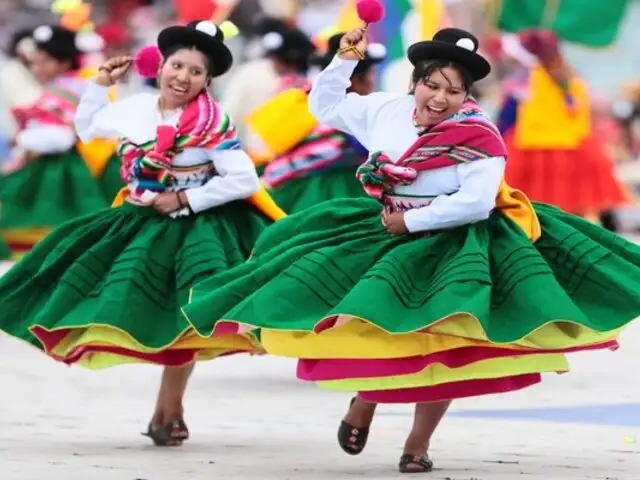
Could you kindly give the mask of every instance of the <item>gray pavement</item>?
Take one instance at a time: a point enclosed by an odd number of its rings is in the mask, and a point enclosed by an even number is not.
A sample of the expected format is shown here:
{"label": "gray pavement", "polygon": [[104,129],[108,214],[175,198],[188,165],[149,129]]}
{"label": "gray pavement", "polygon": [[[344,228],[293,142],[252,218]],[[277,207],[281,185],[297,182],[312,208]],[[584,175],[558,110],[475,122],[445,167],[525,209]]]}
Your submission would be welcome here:
{"label": "gray pavement", "polygon": [[[186,402],[186,416],[193,438],[181,448],[159,450],[137,432],[144,430],[153,405],[160,369],[152,366],[133,365],[97,372],[63,366],[11,338],[0,336],[0,480],[172,480],[181,479],[250,480],[281,480],[298,479],[321,480],[406,478],[395,469],[411,419],[410,406],[385,406],[379,410],[365,454],[353,458],[342,453],[335,441],[336,427],[348,403],[349,395],[324,392],[295,379],[295,363],[284,358],[240,356],[198,365]],[[457,401],[436,435],[431,453],[438,469],[431,474],[412,477],[442,480],[640,480],[640,321],[624,332],[619,352],[592,352],[572,355],[570,374],[548,376],[542,384],[521,392]]]}

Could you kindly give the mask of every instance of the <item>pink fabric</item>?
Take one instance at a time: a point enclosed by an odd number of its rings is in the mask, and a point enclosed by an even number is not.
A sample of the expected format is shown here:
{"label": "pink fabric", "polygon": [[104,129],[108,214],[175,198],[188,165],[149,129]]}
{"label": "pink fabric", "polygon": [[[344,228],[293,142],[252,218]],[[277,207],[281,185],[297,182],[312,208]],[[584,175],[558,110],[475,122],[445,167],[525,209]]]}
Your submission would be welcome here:
{"label": "pink fabric", "polygon": [[360,378],[374,378],[414,374],[419,372],[433,364],[438,363],[450,368],[459,368],[483,360],[513,356],[556,353],[571,353],[581,351],[606,349],[615,350],[619,346],[616,340],[608,343],[555,350],[518,350],[490,347],[463,347],[427,355],[393,359],[302,359],[298,361],[297,372],[298,378],[309,381],[323,381]]}
{"label": "pink fabric", "polygon": [[381,403],[410,403],[431,402],[458,399],[467,397],[503,393],[519,390],[540,383],[542,379],[541,374],[525,374],[516,376],[491,379],[469,380],[458,382],[453,382],[431,387],[423,387],[406,389],[386,390],[363,392],[359,392],[359,397],[368,402]]}

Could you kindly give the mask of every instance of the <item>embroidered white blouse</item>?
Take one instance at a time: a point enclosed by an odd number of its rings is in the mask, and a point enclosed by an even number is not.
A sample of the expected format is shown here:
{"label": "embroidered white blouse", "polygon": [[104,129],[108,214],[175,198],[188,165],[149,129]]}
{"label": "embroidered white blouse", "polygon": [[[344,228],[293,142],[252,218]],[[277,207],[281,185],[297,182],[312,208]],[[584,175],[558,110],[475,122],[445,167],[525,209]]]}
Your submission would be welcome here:
{"label": "embroidered white blouse", "polygon": [[[345,93],[350,84],[350,77],[358,61],[343,60],[336,56],[328,67],[315,77],[309,99],[310,111],[319,121],[356,137],[370,152],[383,151],[393,160],[397,160],[419,137],[412,119],[415,102],[413,95],[379,92],[364,96]],[[506,158],[496,157],[470,163],[421,172],[412,184],[397,186],[393,192],[409,201],[413,197],[418,205],[420,199],[432,197],[428,205],[408,210],[405,214],[405,224],[410,232],[444,229],[468,224],[488,218],[495,205],[496,196],[504,172]]]}
{"label": "embroidered white blouse", "polygon": [[[196,213],[233,201],[247,198],[258,191],[260,184],[253,162],[243,150],[222,150],[195,148],[188,148],[176,155],[172,162],[175,167],[192,167],[183,169],[189,173],[179,177],[174,189],[185,189],[191,210]],[[76,133],[83,142],[96,138],[114,138],[127,137],[140,144],[156,139],[156,130],[159,125],[177,125],[181,110],[162,114],[158,106],[158,94],[145,92],[132,95],[111,104],[108,98],[108,89],[90,81],[82,96],[75,118]],[[200,168],[212,162],[218,174],[207,180],[205,168]],[[184,209],[179,215],[188,214],[188,209]],[[129,186],[135,188],[135,183]]]}

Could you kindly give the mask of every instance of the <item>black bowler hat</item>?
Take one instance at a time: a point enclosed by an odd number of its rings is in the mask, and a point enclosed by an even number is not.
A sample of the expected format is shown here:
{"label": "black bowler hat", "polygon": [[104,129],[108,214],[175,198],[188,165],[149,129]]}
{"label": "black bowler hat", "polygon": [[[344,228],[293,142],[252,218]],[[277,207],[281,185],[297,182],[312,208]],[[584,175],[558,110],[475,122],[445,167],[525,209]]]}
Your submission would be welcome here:
{"label": "black bowler hat", "polygon": [[432,40],[418,42],[410,46],[407,52],[408,59],[414,65],[421,61],[428,60],[449,60],[463,66],[471,75],[475,82],[484,78],[490,73],[491,69],[489,62],[477,52],[479,45],[478,39],[472,34],[464,30],[456,28],[446,28],[437,32],[434,36]]}
{"label": "black bowler hat", "polygon": [[184,26],[173,26],[166,28],[160,32],[157,41],[158,47],[163,56],[171,48],[176,45],[193,46],[209,58],[212,64],[212,76],[217,77],[227,72],[231,67],[233,63],[233,57],[229,49],[224,42],[224,34],[219,26],[208,20],[196,20]]}

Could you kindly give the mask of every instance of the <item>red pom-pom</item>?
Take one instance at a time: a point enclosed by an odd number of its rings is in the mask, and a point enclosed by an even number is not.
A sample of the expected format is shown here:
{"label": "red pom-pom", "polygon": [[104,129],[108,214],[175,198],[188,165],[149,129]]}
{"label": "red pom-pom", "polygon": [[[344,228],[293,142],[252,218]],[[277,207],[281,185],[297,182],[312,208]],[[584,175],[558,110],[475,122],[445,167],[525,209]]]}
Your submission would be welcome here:
{"label": "red pom-pom", "polygon": [[154,45],[146,46],[139,50],[134,59],[134,67],[140,76],[144,78],[153,78],[157,76],[162,63],[162,56],[158,47]]}
{"label": "red pom-pom", "polygon": [[356,7],[357,13],[360,19],[366,24],[372,24],[381,21],[384,17],[385,12],[383,4],[378,0],[358,0]]}

